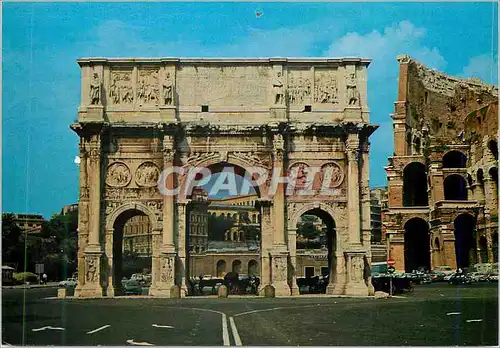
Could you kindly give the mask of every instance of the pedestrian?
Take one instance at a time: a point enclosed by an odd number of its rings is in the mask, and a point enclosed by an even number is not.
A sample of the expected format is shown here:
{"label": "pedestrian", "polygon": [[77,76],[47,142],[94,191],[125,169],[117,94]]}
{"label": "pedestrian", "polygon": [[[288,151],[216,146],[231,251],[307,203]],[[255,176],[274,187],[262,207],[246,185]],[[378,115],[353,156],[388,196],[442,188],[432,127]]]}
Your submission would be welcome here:
{"label": "pedestrian", "polygon": [[47,282],[47,275],[44,273],[42,277],[43,281],[43,284],[46,284]]}

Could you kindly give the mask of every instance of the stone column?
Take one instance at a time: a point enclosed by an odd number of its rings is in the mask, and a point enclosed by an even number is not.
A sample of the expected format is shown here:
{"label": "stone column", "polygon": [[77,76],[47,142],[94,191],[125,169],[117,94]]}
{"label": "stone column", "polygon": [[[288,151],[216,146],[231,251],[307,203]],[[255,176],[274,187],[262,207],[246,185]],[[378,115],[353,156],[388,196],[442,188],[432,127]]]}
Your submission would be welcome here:
{"label": "stone column", "polygon": [[[273,249],[277,249],[281,251],[286,251],[285,238],[285,183],[279,183],[273,198],[273,204],[272,208],[273,216]],[[279,168],[279,172],[283,175],[287,175],[284,169],[284,142],[282,134],[275,134],[273,140],[273,165],[274,173],[276,173],[276,169]]]}
{"label": "stone column", "polygon": [[102,275],[106,279],[105,283],[107,284],[105,294],[109,297],[113,297],[119,293],[121,289],[114,286],[122,284],[120,279],[114,279],[115,277],[114,270],[113,249],[114,229],[106,229],[105,234],[105,258],[106,262],[105,266],[106,272]]}
{"label": "stone column", "polygon": [[485,208],[489,209],[490,213],[496,210],[498,206],[498,202],[497,196],[498,194],[496,185],[494,181],[490,176],[489,173],[486,173],[484,179],[484,190],[485,204]]}
{"label": "stone column", "polygon": [[486,232],[487,246],[488,258],[488,262],[496,262],[498,261],[494,260],[494,256],[492,248],[492,242],[493,244],[492,235],[491,220],[491,216],[489,211],[485,211],[484,215],[484,219],[486,227]]}
{"label": "stone column", "polygon": [[263,294],[260,290],[266,286],[272,283],[271,279],[271,275],[270,252],[272,251],[273,243],[273,233],[272,220],[271,213],[272,201],[268,199],[258,199],[257,205],[260,210],[261,216],[261,234],[260,257],[260,268],[261,266],[260,276],[259,294]]}
{"label": "stone column", "polygon": [[349,133],[346,143],[346,153],[348,161],[348,218],[349,226],[348,230],[349,238],[349,243],[353,244],[357,244],[361,243],[360,214],[360,208],[359,189],[360,185],[359,178],[359,141],[358,134],[353,133]]}
{"label": "stone column", "polygon": [[[275,294],[281,296],[290,295],[290,288],[287,279],[288,254],[287,247],[285,243],[285,183],[279,183],[273,198],[273,204],[271,208],[271,224],[273,232],[273,245],[271,253],[272,268],[271,273],[271,282],[275,289]],[[273,138],[273,165],[274,173],[278,172],[285,176],[283,165],[285,145],[282,134],[275,134]],[[279,171],[275,171],[278,167]]]}
{"label": "stone column", "polygon": [[345,254],[340,250],[336,250],[332,259],[331,271],[329,284],[328,284],[326,293],[332,295],[341,295],[345,294],[345,290],[347,281],[347,264]]}
{"label": "stone column", "polygon": [[288,248],[290,255],[289,275],[291,294],[292,296],[299,295],[299,290],[297,285],[296,272],[297,263],[296,250],[296,234],[297,228],[287,229],[288,241]]}
{"label": "stone column", "polygon": [[444,260],[442,260],[443,265],[449,266],[456,269],[457,267],[455,247],[455,238],[453,228],[449,228],[447,225],[441,226],[441,231],[443,238],[443,252]]}
{"label": "stone column", "polygon": [[[179,285],[181,288],[181,297],[185,297],[187,295],[186,274],[186,228],[186,222],[187,206],[190,200],[187,200],[183,202],[177,202],[177,253],[178,257],[177,257],[175,265],[176,285]],[[167,270],[173,265],[169,265],[171,255],[168,257],[164,257],[163,261],[166,266]],[[164,279],[166,280],[168,275],[168,271]]]}
{"label": "stone column", "polygon": [[[174,241],[175,219],[175,203],[173,195],[163,195],[163,210],[162,229],[160,237],[160,246],[155,267],[157,276],[153,275],[154,281],[149,291],[150,295],[161,296],[170,296],[170,291],[175,282],[175,276],[176,272],[175,267],[176,253]],[[163,169],[173,168],[174,163],[175,151],[173,137],[166,134],[163,139]],[[165,178],[165,185],[167,190],[174,190],[176,182],[173,172]],[[185,233],[179,230],[179,235]]]}
{"label": "stone column", "polygon": [[484,195],[483,186],[477,183],[473,183],[471,186],[471,190],[473,193],[473,197],[478,203],[479,204],[484,204]]}
{"label": "stone column", "polygon": [[75,289],[75,296],[79,296],[82,289],[85,283],[85,254],[84,250],[87,248],[89,233],[89,216],[88,212],[89,200],[88,178],[87,174],[88,170],[88,154],[87,150],[88,145],[82,137],[80,140],[80,178],[79,207],[78,214],[79,212],[78,231],[78,252],[77,256],[78,262],[78,283]]}
{"label": "stone column", "polygon": [[89,233],[88,244],[85,248],[84,252],[85,256],[85,279],[84,284],[78,293],[78,296],[86,297],[89,296],[102,296],[103,292],[101,284],[101,263],[102,249],[100,243],[100,220],[101,214],[100,210],[101,196],[101,144],[100,135],[97,134],[92,136],[89,146],[88,178],[89,184]]}

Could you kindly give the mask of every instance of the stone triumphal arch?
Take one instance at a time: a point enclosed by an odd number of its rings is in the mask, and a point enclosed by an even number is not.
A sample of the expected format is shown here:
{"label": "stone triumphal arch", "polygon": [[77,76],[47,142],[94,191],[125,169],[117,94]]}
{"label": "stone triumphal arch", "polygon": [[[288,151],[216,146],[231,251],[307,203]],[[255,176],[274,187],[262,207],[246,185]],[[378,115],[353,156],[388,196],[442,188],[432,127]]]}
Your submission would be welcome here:
{"label": "stone triumphal arch", "polygon": [[[277,295],[293,295],[297,293],[295,281],[297,224],[302,214],[311,212],[329,221],[334,237],[329,239],[332,252],[329,256],[330,278],[327,294],[368,295],[372,291],[369,269],[370,260],[370,224],[369,169],[369,137],[376,127],[370,124],[367,102],[367,68],[370,60],[356,58],[334,59],[292,59],[280,58],[258,59],[114,59],[91,58],[78,60],[81,70],[81,104],[78,110],[78,120],[70,127],[80,136],[80,176],[78,282],[76,296],[114,296],[120,293],[118,274],[123,222],[128,216],[147,222],[152,252],[151,262],[152,274],[151,295],[169,296],[174,286],[186,291],[186,210],[193,197],[185,190],[188,170],[165,176],[162,170],[175,167],[185,169],[218,165],[242,168],[246,172],[257,168],[269,178],[258,182],[256,206],[260,213],[260,254],[251,267],[258,267],[262,286],[273,285]],[[295,172],[295,185],[279,180],[274,190],[270,189],[277,173],[285,178]],[[165,194],[160,188],[180,189],[178,195]],[[334,175],[325,175],[327,168]]]}

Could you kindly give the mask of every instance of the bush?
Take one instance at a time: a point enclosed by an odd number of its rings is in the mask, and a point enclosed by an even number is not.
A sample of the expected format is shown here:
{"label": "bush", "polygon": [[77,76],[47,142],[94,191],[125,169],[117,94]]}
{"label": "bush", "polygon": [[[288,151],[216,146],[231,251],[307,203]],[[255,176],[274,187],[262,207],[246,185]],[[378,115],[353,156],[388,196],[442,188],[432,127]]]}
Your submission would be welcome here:
{"label": "bush", "polygon": [[14,273],[13,276],[13,280],[18,283],[23,284],[26,282],[35,283],[38,281],[38,278],[36,274],[29,272],[23,272],[19,273]]}

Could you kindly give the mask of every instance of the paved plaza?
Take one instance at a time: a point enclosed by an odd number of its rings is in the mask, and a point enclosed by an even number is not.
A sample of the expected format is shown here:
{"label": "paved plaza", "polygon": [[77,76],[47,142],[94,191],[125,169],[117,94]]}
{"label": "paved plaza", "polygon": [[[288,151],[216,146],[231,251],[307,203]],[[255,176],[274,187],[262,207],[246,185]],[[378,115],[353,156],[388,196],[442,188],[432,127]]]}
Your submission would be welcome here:
{"label": "paved plaza", "polygon": [[417,286],[414,291],[394,298],[307,297],[303,296],[271,299],[253,297],[220,299],[216,298],[187,298],[180,300],[159,298],[69,299],[64,300],[46,299],[56,295],[56,288],[36,289],[4,289],[2,305],[2,343],[14,345],[132,345],[285,345],[289,346],[304,345],[481,345],[498,345],[498,284],[475,284],[467,286],[436,284]]}

